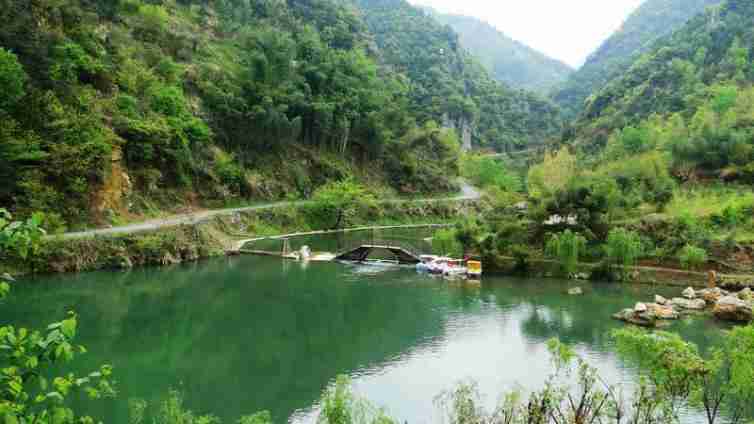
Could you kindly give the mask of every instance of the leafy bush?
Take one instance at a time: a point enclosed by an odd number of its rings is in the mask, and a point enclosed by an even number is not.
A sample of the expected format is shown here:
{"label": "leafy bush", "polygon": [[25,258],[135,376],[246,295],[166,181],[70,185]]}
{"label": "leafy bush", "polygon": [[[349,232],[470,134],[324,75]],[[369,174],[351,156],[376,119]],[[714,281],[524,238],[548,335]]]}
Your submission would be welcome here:
{"label": "leafy bush", "polygon": [[40,227],[45,217],[42,213],[34,213],[30,218],[25,221],[12,221],[12,216],[4,209],[0,208],[0,259],[4,256],[16,256],[25,259],[31,254],[36,254],[41,238],[45,235],[45,231]]}
{"label": "leafy bush", "polygon": [[496,188],[510,192],[517,192],[522,190],[523,186],[520,177],[508,171],[502,163],[490,157],[476,156],[465,156],[462,162],[462,175],[467,178],[477,186],[485,188]]}
{"label": "leafy bush", "polygon": [[707,262],[707,254],[706,250],[701,248],[690,245],[686,245],[680,252],[678,257],[683,267],[687,269],[698,269]]}
{"label": "leafy bush", "polygon": [[528,174],[527,183],[530,195],[536,198],[543,197],[563,189],[568,185],[577,174],[577,166],[576,157],[565,147],[556,152],[546,152],[542,163],[531,167]]}
{"label": "leafy bush", "polygon": [[439,255],[448,255],[452,257],[460,257],[463,253],[464,247],[458,239],[458,234],[455,229],[449,228],[451,229],[442,229],[435,232],[432,238],[432,248],[435,253]]}
{"label": "leafy bush", "polygon": [[317,420],[318,424],[396,424],[396,421],[386,415],[384,410],[375,408],[367,401],[356,396],[353,392],[350,383],[350,379],[344,375],[337,376],[337,378],[334,386],[329,389],[321,401],[321,412]]}
{"label": "leafy bush", "polygon": [[374,204],[375,200],[371,192],[351,179],[329,183],[316,190],[310,202],[306,207],[308,220],[312,228],[329,229],[336,229],[345,228],[361,208],[365,208]]}

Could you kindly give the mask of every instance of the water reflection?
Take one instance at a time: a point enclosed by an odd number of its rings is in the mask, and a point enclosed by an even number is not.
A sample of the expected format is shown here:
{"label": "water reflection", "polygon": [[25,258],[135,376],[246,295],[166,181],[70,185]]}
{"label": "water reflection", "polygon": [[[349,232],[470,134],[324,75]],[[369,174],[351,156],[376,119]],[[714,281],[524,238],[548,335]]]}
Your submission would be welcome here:
{"label": "water reflection", "polygon": [[[216,414],[226,422],[233,422],[241,415],[264,409],[270,410],[277,421],[311,421],[316,413],[316,402],[338,374],[352,374],[359,392],[408,422],[433,422],[436,417],[432,398],[461,379],[474,378],[492,405],[502,391],[521,385],[528,390],[537,389],[551,369],[544,342],[554,336],[574,345],[613,381],[632,381],[635,375],[614,357],[607,333],[619,324],[607,318],[615,311],[662,291],[649,288],[582,283],[586,295],[575,298],[565,295],[569,282],[486,278],[481,288],[448,283],[405,269],[314,263],[307,265],[268,258],[238,257],[174,267],[47,277],[17,285],[12,301],[2,308],[4,322],[36,327],[75,309],[81,316],[81,342],[91,350],[75,367],[86,372],[102,362],[114,363],[120,387],[120,401],[86,405],[97,416],[116,423],[127,423],[126,398],[135,397],[157,400],[173,386],[186,392],[187,405],[198,412]],[[719,334],[719,328],[705,320],[692,319],[678,323],[673,329],[705,347]]]}

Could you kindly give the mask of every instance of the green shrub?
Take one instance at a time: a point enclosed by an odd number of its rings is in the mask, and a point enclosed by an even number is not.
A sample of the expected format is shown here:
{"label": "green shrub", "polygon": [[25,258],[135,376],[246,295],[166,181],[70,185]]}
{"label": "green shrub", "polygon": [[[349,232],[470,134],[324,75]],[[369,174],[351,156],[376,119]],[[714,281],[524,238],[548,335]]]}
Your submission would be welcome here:
{"label": "green shrub", "polygon": [[183,90],[178,87],[159,85],[151,89],[151,104],[152,110],[170,117],[182,117],[188,115],[188,109],[187,102],[184,96]]}
{"label": "green shrub", "polygon": [[442,229],[435,232],[432,238],[432,248],[434,253],[440,255],[448,255],[452,257],[460,257],[463,253],[464,246],[462,244],[458,239],[458,233],[456,229],[451,228],[447,229]]}
{"label": "green shrub", "polygon": [[51,77],[57,81],[72,83],[76,83],[83,74],[93,75],[104,71],[105,67],[99,59],[90,55],[81,45],[70,41],[53,47],[53,54],[55,61],[50,70]]}
{"label": "green shrub", "polygon": [[687,269],[699,269],[702,265],[706,263],[708,258],[706,250],[701,248],[690,245],[686,245],[679,254],[679,259],[683,267]]}
{"label": "green shrub", "polygon": [[0,110],[8,110],[14,107],[19,100],[25,95],[25,84],[28,77],[18,60],[16,55],[11,52],[0,47],[0,94]]}
{"label": "green shrub", "polygon": [[351,385],[350,380],[346,375],[341,375],[337,377],[335,385],[329,389],[321,401],[321,411],[317,420],[318,424],[396,424],[398,423],[387,415],[384,410],[376,408],[366,400],[358,397],[354,394]]}

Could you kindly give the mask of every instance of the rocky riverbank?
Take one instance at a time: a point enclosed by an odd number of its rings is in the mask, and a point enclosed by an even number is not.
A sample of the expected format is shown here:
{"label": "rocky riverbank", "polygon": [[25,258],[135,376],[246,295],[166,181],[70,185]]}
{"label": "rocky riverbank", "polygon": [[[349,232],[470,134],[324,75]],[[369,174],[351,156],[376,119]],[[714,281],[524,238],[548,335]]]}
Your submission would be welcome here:
{"label": "rocky riverbank", "polygon": [[613,318],[636,325],[648,327],[661,327],[670,321],[678,319],[685,315],[703,313],[709,313],[717,319],[730,322],[747,323],[754,321],[754,293],[749,287],[736,292],[717,288],[708,288],[699,290],[689,287],[682,292],[681,296],[669,299],[656,295],[653,302],[639,302],[632,308],[625,309],[613,315]]}

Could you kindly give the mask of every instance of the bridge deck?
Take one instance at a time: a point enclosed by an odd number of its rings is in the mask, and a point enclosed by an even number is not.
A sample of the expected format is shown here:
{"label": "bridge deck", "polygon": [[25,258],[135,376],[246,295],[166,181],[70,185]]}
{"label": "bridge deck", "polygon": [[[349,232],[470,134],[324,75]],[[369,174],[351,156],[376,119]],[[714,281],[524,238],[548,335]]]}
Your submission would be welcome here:
{"label": "bridge deck", "polygon": [[335,260],[355,262],[361,262],[366,261],[373,250],[383,250],[391,252],[401,264],[415,264],[421,262],[419,255],[403,247],[391,245],[379,244],[365,244],[336,255]]}

